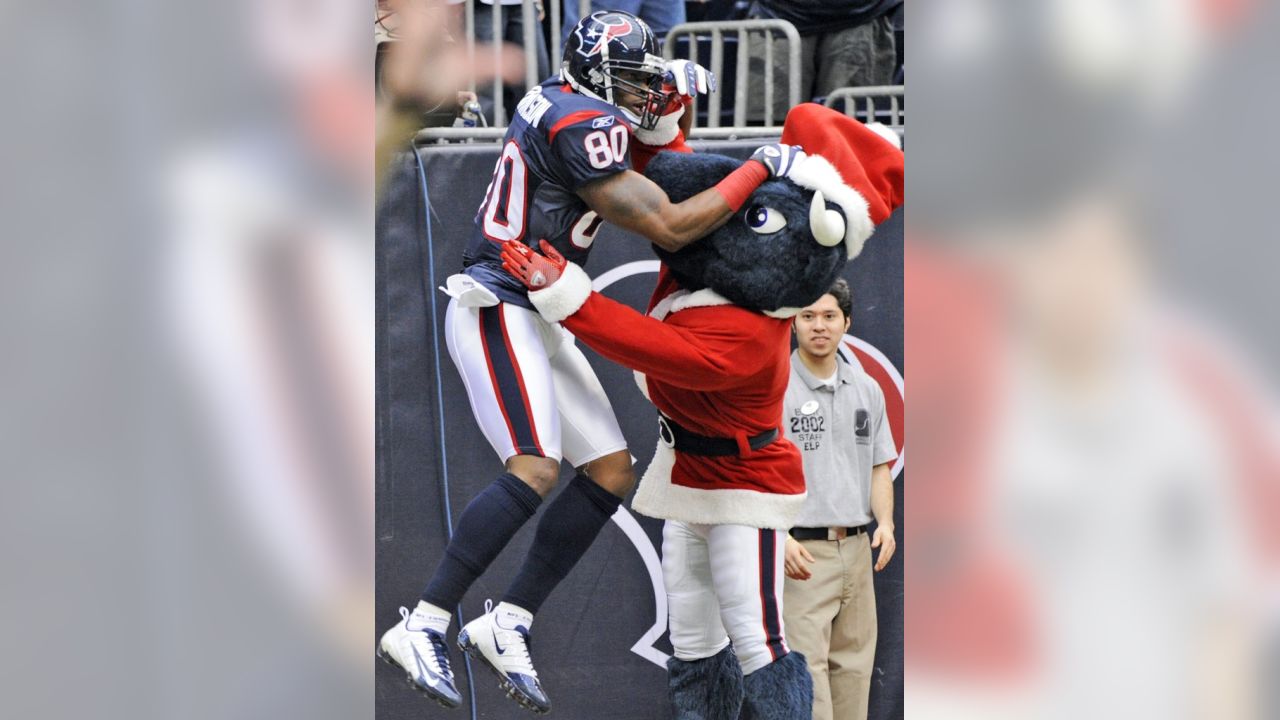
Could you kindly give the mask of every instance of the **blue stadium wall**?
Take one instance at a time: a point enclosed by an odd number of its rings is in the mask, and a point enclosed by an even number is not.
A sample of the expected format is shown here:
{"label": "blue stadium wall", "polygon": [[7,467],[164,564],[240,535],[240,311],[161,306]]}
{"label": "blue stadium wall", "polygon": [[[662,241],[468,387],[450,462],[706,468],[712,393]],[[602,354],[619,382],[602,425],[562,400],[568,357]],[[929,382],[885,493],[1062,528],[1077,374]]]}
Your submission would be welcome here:
{"label": "blue stadium wall", "polygon": [[[472,419],[466,395],[445,346],[441,330],[447,297],[435,288],[460,268],[462,250],[498,154],[498,145],[430,147],[401,156],[390,170],[377,218],[377,343],[376,632],[399,620],[398,607],[413,605],[447,543],[450,526],[469,500],[501,471],[501,466]],[[534,623],[532,654],[553,705],[552,716],[574,720],[656,720],[670,717],[665,669],[657,663],[671,650],[655,594],[661,590],[656,563],[661,545],[661,522],[629,513],[607,526],[581,562],[551,596]],[[852,333],[878,348],[899,371],[903,369],[902,213],[883,224],[845,274],[856,292]],[[376,709],[379,720],[446,718],[526,719],[530,715],[503,696],[485,668],[466,666],[455,648],[454,658],[466,704],[458,710],[444,710],[409,688],[401,670],[376,663]],[[898,556],[875,580],[880,625],[870,718],[902,718],[903,614],[903,472],[897,483]],[[655,260],[647,242],[605,224],[599,233],[587,272],[595,278],[617,268],[642,269],[612,282],[603,292],[642,310],[656,277],[633,263]],[[631,373],[584,348],[612,401],[641,472],[648,463],[656,441],[655,411],[638,391]],[[532,540],[536,517],[515,538],[463,601],[464,622],[482,612],[486,598],[500,599]],[[746,158],[757,142],[694,143],[695,149]]]}

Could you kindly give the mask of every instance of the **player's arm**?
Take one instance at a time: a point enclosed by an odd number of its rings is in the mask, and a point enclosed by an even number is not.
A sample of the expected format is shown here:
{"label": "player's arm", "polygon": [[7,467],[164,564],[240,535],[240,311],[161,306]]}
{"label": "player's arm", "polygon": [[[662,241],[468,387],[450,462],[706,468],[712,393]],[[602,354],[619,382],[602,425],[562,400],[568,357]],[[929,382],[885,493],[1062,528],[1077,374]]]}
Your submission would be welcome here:
{"label": "player's arm", "polygon": [[682,115],[678,122],[681,134],[686,141],[690,140],[691,131],[694,117],[694,113],[691,106],[687,106],[685,111]]}
{"label": "player's arm", "polygon": [[635,171],[624,170],[582,185],[576,191],[587,205],[607,222],[645,237],[664,250],[674,252],[717,229],[736,213],[760,184],[771,177],[784,177],[804,154],[797,146],[774,144],[759,148],[749,160],[714,186],[680,203],[673,203],[659,186]]}
{"label": "player's arm", "polygon": [[[673,252],[708,234],[726,223],[737,210],[717,187],[710,188],[681,203],[672,203],[661,188],[641,174],[628,170],[580,187],[577,194],[605,221],[632,232],[643,236],[662,249]],[[754,180],[746,195],[768,177],[768,170],[760,163],[749,161],[738,172],[742,172],[741,178],[749,183]]]}

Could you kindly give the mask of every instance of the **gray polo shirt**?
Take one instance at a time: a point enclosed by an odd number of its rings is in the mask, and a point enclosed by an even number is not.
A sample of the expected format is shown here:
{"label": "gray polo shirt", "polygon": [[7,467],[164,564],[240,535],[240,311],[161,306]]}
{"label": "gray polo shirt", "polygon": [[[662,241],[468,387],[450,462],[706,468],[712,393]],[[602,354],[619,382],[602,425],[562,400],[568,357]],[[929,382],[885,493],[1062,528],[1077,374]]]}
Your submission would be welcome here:
{"label": "gray polo shirt", "polygon": [[840,361],[834,381],[830,384],[812,374],[799,358],[798,351],[792,351],[791,372],[784,405],[784,429],[786,436],[801,450],[808,494],[794,525],[798,527],[862,526],[872,520],[870,501],[871,471],[874,466],[894,459],[897,454],[887,417],[883,390],[860,366]]}

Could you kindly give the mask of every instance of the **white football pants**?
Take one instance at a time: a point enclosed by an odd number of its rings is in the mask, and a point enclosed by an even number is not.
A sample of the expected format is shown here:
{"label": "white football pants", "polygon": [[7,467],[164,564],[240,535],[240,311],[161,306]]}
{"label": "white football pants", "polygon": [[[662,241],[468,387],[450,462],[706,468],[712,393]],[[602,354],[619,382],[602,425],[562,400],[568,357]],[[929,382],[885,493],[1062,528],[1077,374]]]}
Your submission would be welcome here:
{"label": "white football pants", "polygon": [[502,461],[520,453],[568,461],[576,468],[627,446],[606,394],[582,351],[575,344],[573,336],[558,324],[547,323],[537,312],[504,302],[490,307],[463,307],[451,299],[445,319],[447,348],[462,377],[474,416],[483,433]]}
{"label": "white football pants", "polygon": [[690,524],[669,520],[664,524],[662,565],[669,606],[670,637],[676,658],[687,662],[713,656],[731,641],[744,674],[748,674],[787,654],[782,613],[783,602],[785,534],[781,531],[733,525]]}

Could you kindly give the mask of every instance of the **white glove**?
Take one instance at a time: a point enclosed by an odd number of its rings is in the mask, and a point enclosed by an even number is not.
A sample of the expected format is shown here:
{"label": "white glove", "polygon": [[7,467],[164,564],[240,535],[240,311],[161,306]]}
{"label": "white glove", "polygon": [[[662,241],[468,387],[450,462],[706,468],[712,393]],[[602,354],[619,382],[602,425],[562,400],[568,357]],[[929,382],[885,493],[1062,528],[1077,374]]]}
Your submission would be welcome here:
{"label": "white glove", "polygon": [[760,162],[766,166],[772,178],[786,178],[799,162],[805,158],[806,154],[800,146],[776,143],[759,147],[753,154],[750,159]]}
{"label": "white glove", "polygon": [[716,81],[713,73],[700,65],[688,60],[677,59],[666,62],[666,82],[675,86],[678,93],[688,97],[695,97],[700,93],[704,94],[714,92],[716,88]]}

